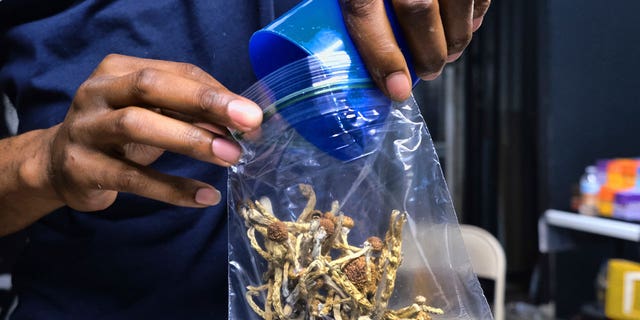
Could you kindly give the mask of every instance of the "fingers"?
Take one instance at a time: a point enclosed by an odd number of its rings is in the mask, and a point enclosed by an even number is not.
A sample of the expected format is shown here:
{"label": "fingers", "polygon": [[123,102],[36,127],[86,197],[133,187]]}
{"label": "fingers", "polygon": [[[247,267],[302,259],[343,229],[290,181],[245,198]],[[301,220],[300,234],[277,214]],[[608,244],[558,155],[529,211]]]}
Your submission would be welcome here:
{"label": "fingers", "polygon": [[446,62],[452,62],[459,58],[471,40],[473,32],[478,29],[490,5],[490,0],[394,0],[393,3],[395,12],[406,39],[413,58],[417,75],[426,80],[435,79],[439,73],[434,73],[433,70],[443,69],[444,62],[440,59],[443,55],[443,45],[445,45],[444,56]]}
{"label": "fingers", "polygon": [[180,206],[191,207],[203,207],[218,204],[221,199],[220,192],[211,186],[202,182],[191,179],[167,175],[154,170],[149,167],[137,165],[132,163],[120,162],[113,159],[104,159],[111,162],[93,181],[89,180],[89,184],[96,186],[99,185],[103,189],[132,193],[144,197]]}
{"label": "fingers", "polygon": [[75,172],[83,172],[87,174],[77,176],[77,185],[83,190],[94,190],[95,192],[74,193],[70,195],[75,199],[69,201],[71,206],[79,210],[87,209],[91,211],[96,209],[96,200],[100,200],[100,196],[96,197],[92,193],[101,195],[110,190],[120,192],[126,192],[176,205],[188,207],[203,207],[218,204],[221,199],[220,193],[214,187],[202,182],[186,178],[172,176],[164,174],[147,167],[123,160],[115,159],[100,153],[91,152],[84,154],[85,159],[91,160],[76,164]]}
{"label": "fingers", "polygon": [[118,192],[127,192],[181,206],[200,207],[217,204],[220,200],[220,193],[208,184],[190,179],[171,176],[156,171],[146,166],[156,161],[166,150],[227,167],[240,159],[241,150],[237,144],[225,138],[229,136],[228,128],[249,132],[256,130],[262,121],[262,111],[256,104],[231,92],[203,70],[190,64],[137,58],[110,54],[96,69],[90,78],[80,86],[64,121],[60,126],[52,143],[56,145],[50,158],[51,184],[66,204],[78,210],[91,211],[104,209],[115,201]]}
{"label": "fingers", "polygon": [[487,12],[491,2],[491,0],[474,0],[473,17],[473,30],[474,32],[479,28],[482,23],[484,17]]}
{"label": "fingers", "polygon": [[[459,58],[470,41],[474,31],[478,29],[490,4],[490,0],[391,0],[397,20],[410,52],[416,74],[424,80],[434,80],[441,72],[446,62],[452,62]],[[387,96],[395,100],[402,100],[410,94],[411,84],[407,66],[389,24],[383,0],[340,0],[344,20],[350,35],[374,80]]]}
{"label": "fingers", "polygon": [[101,135],[92,135],[94,144],[113,145],[121,145],[131,142],[143,145],[150,146],[186,155],[199,160],[210,162],[223,166],[229,166],[237,162],[241,154],[241,150],[238,145],[201,127],[170,118],[146,109],[134,107],[128,107],[109,113],[92,126],[92,130],[97,130]]}
{"label": "fingers", "polygon": [[204,207],[217,204],[221,201],[220,193],[211,185],[195,180],[163,174],[145,166],[139,165],[125,159],[117,159],[101,152],[75,145],[67,148],[56,159],[57,165],[53,167],[52,173],[58,177],[51,182],[57,187],[56,191],[63,201],[70,207],[80,211],[93,211],[105,209],[115,201],[118,192],[126,192],[176,205],[190,207]]}
{"label": "fingers", "polygon": [[[262,120],[262,110],[252,102],[229,91],[210,75],[195,65],[187,63],[147,59],[111,54],[104,59],[95,70],[87,87],[91,88],[89,96],[99,96],[104,92],[110,93],[107,103],[112,103],[120,107],[145,104],[145,106],[167,108],[177,112],[171,116],[179,118],[178,113],[185,111],[190,111],[184,114],[194,117],[193,121],[208,123],[214,126],[227,126],[242,131],[248,131],[255,130],[260,124]],[[113,81],[114,77],[120,81]],[[169,102],[166,97],[172,98]]]}
{"label": "fingers", "polygon": [[361,55],[373,79],[386,95],[394,100],[401,101],[409,97],[411,90],[411,81],[405,59],[399,48],[394,36],[388,19],[383,0],[340,0],[344,20],[350,35]]}
{"label": "fingers", "polygon": [[94,72],[92,76],[101,76],[105,75],[122,76],[131,73],[132,70],[138,70],[146,68],[152,68],[169,72],[198,81],[205,83],[211,86],[222,86],[219,82],[209,74],[200,68],[192,64],[187,63],[161,60],[149,59],[127,56],[116,54],[110,54],[104,58]]}
{"label": "fingers", "polygon": [[99,77],[92,80],[84,87],[89,96],[103,95],[104,103],[113,108],[127,107],[132,105],[158,107],[191,116],[195,120],[207,123],[218,124],[242,131],[251,131],[256,129],[262,121],[262,110],[254,103],[233,93],[221,86],[213,86],[166,71],[152,68],[144,68],[132,73],[117,77]]}
{"label": "fingers", "polygon": [[445,39],[445,34],[440,14],[440,8],[437,0],[428,1],[397,0],[393,2],[395,12],[413,58],[414,70],[419,77],[425,80],[433,80],[441,73],[444,66],[447,55],[447,43]]}
{"label": "fingers", "polygon": [[472,34],[472,21],[474,2],[473,0],[440,0],[441,12],[447,45],[447,62],[455,61],[462,53],[471,40]]}

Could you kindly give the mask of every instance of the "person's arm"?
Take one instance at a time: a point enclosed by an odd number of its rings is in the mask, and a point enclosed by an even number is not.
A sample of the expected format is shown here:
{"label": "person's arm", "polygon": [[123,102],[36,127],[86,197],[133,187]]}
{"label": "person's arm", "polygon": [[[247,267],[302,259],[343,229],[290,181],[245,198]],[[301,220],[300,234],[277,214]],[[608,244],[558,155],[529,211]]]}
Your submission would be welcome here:
{"label": "person's arm", "polygon": [[262,110],[254,103],[229,91],[211,76],[195,66],[189,64],[136,58],[118,55],[110,55],[104,59],[87,81],[80,86],[63,122],[52,128],[30,132],[0,141],[0,237],[26,227],[53,210],[65,205],[81,211],[94,211],[108,208],[115,200],[118,192],[127,192],[181,206],[204,207],[217,204],[220,200],[220,193],[213,186],[197,180],[167,175],[147,167],[166,150],[186,155],[196,159],[224,166],[234,164],[240,158],[240,148],[228,135],[227,127],[247,132],[257,129],[262,120]]}
{"label": "person's arm", "polygon": [[49,145],[56,128],[37,130],[13,137],[0,140],[0,189],[0,236],[20,230],[46,214],[63,205],[48,182],[47,171],[47,155],[49,151]]}
{"label": "person's arm", "polygon": [[[390,0],[403,35],[408,45],[416,74],[424,80],[433,80],[441,73],[445,63],[454,61],[458,58],[471,40],[472,33],[478,29],[489,6],[491,0]],[[340,0],[345,22],[351,36],[375,82],[390,97],[395,100],[404,100],[411,94],[411,80],[406,62],[400,50],[390,26],[383,0]]]}

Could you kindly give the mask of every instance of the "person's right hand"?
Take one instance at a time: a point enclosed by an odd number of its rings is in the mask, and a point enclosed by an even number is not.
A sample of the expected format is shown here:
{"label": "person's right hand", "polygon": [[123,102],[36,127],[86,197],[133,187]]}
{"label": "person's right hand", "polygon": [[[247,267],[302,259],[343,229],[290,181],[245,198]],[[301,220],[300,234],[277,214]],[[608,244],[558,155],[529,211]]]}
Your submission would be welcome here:
{"label": "person's right hand", "polygon": [[424,80],[432,80],[439,76],[445,64],[457,60],[470,41],[473,33],[479,28],[490,5],[491,0],[392,0],[388,1],[378,0],[340,0],[344,21],[349,32],[373,79],[381,90],[393,100],[402,101],[408,98],[412,90],[411,78],[406,60],[394,35],[387,13],[385,3],[389,3],[393,9],[413,63],[414,72]]}
{"label": "person's right hand", "polygon": [[210,185],[196,180],[164,174],[148,167],[166,150],[222,166],[228,166],[239,160],[241,150],[229,137],[227,127],[247,132],[257,129],[262,121],[262,111],[256,104],[228,90],[206,72],[190,64],[137,58],[119,55],[109,55],[102,61],[94,72],[79,88],[64,121],[56,127],[51,143],[48,171],[50,185],[63,203],[79,211],[94,211],[104,209],[113,203],[118,192],[127,192],[181,206],[192,207],[203,207],[216,204],[220,201],[220,193]]}

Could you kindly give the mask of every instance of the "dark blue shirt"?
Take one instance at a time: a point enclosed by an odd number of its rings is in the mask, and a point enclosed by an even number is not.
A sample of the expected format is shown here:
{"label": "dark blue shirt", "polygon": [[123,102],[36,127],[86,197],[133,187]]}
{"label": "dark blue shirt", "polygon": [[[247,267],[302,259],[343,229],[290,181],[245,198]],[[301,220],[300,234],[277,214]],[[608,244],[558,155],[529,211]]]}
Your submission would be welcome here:
{"label": "dark blue shirt", "polygon": [[[204,209],[180,208],[127,194],[120,194],[115,204],[103,212],[81,213],[66,207],[48,215],[27,229],[28,243],[14,270],[14,286],[19,296],[18,308],[11,319],[219,319],[227,317],[227,243],[226,208],[222,205]],[[270,0],[199,0],[71,1],[5,0],[0,2],[0,88],[18,110],[20,132],[50,127],[62,121],[77,88],[108,53],[117,53],[147,58],[189,62],[204,69],[233,91],[240,92],[254,81],[249,63],[247,46],[250,35],[268,20],[274,9]],[[169,174],[195,178],[213,184],[226,198],[226,169],[173,154],[166,153],[152,167]]]}

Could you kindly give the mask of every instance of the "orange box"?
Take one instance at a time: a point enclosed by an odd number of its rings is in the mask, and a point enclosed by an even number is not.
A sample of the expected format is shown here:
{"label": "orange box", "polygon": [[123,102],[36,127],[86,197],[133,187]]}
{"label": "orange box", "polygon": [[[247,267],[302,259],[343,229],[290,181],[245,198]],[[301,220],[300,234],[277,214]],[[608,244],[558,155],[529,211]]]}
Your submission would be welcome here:
{"label": "orange box", "polygon": [[610,162],[607,166],[607,179],[605,184],[615,189],[626,189],[635,186],[636,182],[636,178],[638,167],[638,161],[633,159],[624,159],[615,159]]}
{"label": "orange box", "polygon": [[607,185],[601,187],[598,196],[598,210],[601,216],[611,217],[613,214],[613,210],[614,206],[613,205],[615,197],[617,190]]}
{"label": "orange box", "polygon": [[598,195],[598,208],[600,215],[608,217],[613,216],[614,204],[616,193],[633,188],[636,184],[637,173],[639,165],[639,161],[634,159],[621,158],[619,159],[614,159],[609,162],[606,169],[606,183],[602,186]]}

